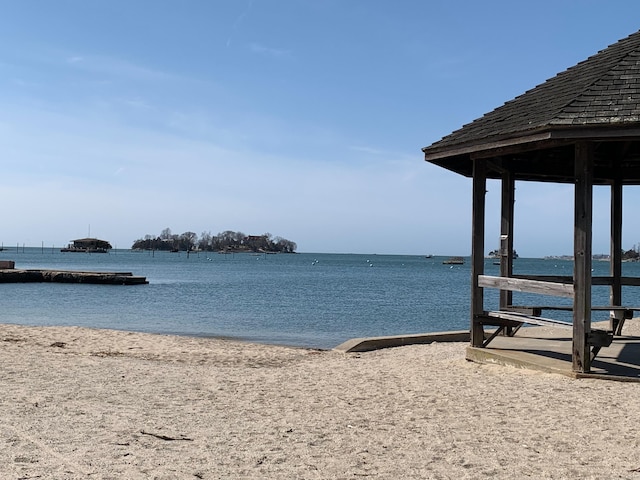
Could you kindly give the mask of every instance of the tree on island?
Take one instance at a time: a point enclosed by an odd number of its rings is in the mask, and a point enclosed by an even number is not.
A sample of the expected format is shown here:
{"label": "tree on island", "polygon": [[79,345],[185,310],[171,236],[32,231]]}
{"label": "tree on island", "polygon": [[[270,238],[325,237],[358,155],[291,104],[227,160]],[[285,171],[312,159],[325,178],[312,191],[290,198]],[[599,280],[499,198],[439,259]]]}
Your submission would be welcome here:
{"label": "tree on island", "polygon": [[[492,250],[488,255],[489,258],[500,258],[501,256],[500,248],[495,250]],[[512,253],[512,258],[515,259],[519,258],[519,256],[516,251],[515,248]]]}
{"label": "tree on island", "polygon": [[622,260],[631,261],[639,261],[640,259],[640,246],[636,245],[635,245],[630,249],[625,251],[623,248],[622,255]]}
{"label": "tree on island", "polygon": [[186,232],[180,235],[173,234],[170,228],[165,228],[159,236],[146,235],[143,239],[136,240],[132,245],[132,249],[137,250],[191,251],[245,252],[266,253],[294,253],[297,248],[296,243],[280,237],[274,237],[269,233],[248,236],[241,232],[236,232],[228,230],[214,236],[209,232],[204,232],[199,236],[193,232]]}

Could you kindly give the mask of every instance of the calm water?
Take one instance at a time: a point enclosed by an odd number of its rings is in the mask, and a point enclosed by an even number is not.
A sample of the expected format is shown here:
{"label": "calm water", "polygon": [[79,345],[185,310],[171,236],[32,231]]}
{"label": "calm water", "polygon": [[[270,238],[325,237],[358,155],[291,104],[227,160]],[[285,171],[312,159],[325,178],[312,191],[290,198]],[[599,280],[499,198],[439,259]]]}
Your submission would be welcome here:
{"label": "calm water", "polygon": [[[1,296],[0,323],[16,323],[30,325],[71,325],[184,335],[225,336],[259,342],[331,349],[349,338],[464,329],[468,328],[470,271],[469,262],[461,266],[442,265],[443,257],[426,258],[418,256],[310,254],[253,256],[249,254],[222,255],[213,253],[187,254],[118,251],[107,254],[61,253],[57,250],[33,248],[13,250],[0,252],[0,259],[16,260],[16,268],[52,268],[105,271],[127,271],[148,277],[149,285],[119,286],[51,284],[0,284]],[[515,273],[572,274],[572,262],[557,260],[517,259]],[[568,302],[563,299],[534,297],[516,293],[514,303],[556,304]],[[640,288],[625,290],[624,304],[640,305]],[[607,304],[607,289],[594,289],[594,304]],[[640,264],[624,264],[624,275],[640,276]],[[594,275],[606,275],[609,267],[607,262],[594,262]],[[485,307],[497,307],[497,293],[487,289]],[[487,259],[486,273],[497,274],[499,268]]]}

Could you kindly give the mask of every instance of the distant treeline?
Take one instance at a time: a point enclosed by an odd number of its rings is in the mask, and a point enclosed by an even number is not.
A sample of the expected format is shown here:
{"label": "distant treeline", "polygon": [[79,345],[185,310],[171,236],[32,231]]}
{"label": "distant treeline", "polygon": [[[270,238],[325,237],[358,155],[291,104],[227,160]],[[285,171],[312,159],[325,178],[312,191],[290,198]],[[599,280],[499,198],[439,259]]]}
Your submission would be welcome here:
{"label": "distant treeline", "polygon": [[252,235],[248,236],[241,232],[227,231],[222,232],[217,235],[212,235],[208,232],[204,232],[199,236],[193,232],[186,232],[179,235],[172,233],[170,228],[165,228],[158,237],[148,234],[142,239],[135,240],[131,249],[144,250],[191,251],[250,252],[281,253],[294,253],[297,248],[296,243],[280,237],[274,237],[268,233],[256,236]]}

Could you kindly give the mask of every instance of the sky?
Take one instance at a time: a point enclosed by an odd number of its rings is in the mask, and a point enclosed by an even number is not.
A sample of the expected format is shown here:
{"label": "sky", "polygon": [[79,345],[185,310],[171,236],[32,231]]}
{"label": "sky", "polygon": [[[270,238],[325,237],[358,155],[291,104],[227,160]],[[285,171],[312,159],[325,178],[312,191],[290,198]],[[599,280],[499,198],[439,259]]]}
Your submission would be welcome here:
{"label": "sky", "polygon": [[[5,246],[64,246],[73,239],[91,236],[109,240],[116,248],[130,248],[135,240],[170,228],[173,234],[236,231],[250,235],[271,234],[296,242],[299,252],[335,253],[469,255],[471,243],[471,180],[425,162],[421,149],[640,28],[640,2],[616,0],[459,1],[453,0],[55,0],[0,0],[0,198],[1,212],[0,241]],[[572,253],[573,192],[570,186],[517,183],[514,246],[523,258]],[[594,253],[609,252],[609,190],[596,187],[594,211]],[[623,248],[640,244],[640,226],[631,210],[640,199],[640,191],[628,186],[624,193]],[[486,249],[499,246],[499,183],[489,181]]]}

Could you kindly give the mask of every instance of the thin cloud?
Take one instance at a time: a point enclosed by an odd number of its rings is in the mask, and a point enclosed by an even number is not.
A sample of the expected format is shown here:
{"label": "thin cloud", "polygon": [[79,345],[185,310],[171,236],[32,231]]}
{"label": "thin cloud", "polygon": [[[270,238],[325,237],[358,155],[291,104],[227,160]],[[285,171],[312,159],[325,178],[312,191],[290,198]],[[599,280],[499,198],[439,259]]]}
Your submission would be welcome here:
{"label": "thin cloud", "polygon": [[134,109],[147,110],[151,109],[151,105],[144,100],[140,98],[126,98],[121,100],[122,104]]}
{"label": "thin cloud", "polygon": [[386,154],[387,153],[383,151],[375,148],[363,146],[352,146],[348,149],[356,152],[360,152],[377,156]]}
{"label": "thin cloud", "polygon": [[[231,27],[232,33],[236,31],[239,25],[243,22],[244,18],[248,15],[251,9],[253,4],[253,0],[250,0],[246,8],[236,19],[233,23]],[[232,35],[231,33],[227,39],[226,46],[228,49],[231,45],[232,41]]]}
{"label": "thin cloud", "polygon": [[13,85],[15,85],[19,87],[37,87],[41,86],[41,84],[36,82],[30,81],[25,80],[21,78],[13,78],[11,81]]}
{"label": "thin cloud", "polygon": [[416,162],[416,159],[420,159],[420,153],[411,153],[396,151],[391,151],[373,147],[353,145],[348,148],[349,151],[357,153],[362,153],[370,157],[375,157],[379,160],[385,161],[384,163],[397,165],[402,164],[414,165],[418,166],[420,162]]}
{"label": "thin cloud", "polygon": [[72,57],[67,59],[67,63],[75,68],[91,73],[98,74],[105,74],[114,77],[127,78],[125,79],[140,81],[158,81],[176,79],[174,75],[126,61],[119,58],[103,56],[94,55],[83,57]]}
{"label": "thin cloud", "polygon": [[256,43],[252,43],[248,46],[253,53],[279,58],[286,57],[290,56],[290,51],[286,50],[269,47]]}

